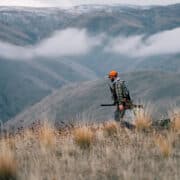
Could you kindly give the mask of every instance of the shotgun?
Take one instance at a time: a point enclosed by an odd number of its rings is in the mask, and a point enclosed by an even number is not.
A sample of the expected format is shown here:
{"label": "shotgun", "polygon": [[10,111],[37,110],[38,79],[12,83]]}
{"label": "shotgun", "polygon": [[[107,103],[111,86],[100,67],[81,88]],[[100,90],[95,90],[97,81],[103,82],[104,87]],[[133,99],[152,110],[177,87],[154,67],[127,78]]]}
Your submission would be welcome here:
{"label": "shotgun", "polygon": [[[126,103],[125,108],[126,109],[140,108],[142,108],[143,110],[144,106],[142,105],[138,105],[131,103]],[[109,107],[118,105],[114,103],[112,104],[101,104],[101,107]]]}

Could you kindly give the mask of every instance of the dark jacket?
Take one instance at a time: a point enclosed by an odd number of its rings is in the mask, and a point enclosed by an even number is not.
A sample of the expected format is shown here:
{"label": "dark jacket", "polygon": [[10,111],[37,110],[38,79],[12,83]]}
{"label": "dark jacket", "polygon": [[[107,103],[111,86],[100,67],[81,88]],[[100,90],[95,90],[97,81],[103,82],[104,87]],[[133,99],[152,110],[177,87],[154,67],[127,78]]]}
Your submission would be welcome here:
{"label": "dark jacket", "polygon": [[122,104],[124,105],[126,101],[131,101],[131,100],[128,88],[126,86],[125,81],[120,80],[119,76],[118,78],[116,78],[112,84],[111,89],[112,97],[114,101],[115,104],[118,105]]}

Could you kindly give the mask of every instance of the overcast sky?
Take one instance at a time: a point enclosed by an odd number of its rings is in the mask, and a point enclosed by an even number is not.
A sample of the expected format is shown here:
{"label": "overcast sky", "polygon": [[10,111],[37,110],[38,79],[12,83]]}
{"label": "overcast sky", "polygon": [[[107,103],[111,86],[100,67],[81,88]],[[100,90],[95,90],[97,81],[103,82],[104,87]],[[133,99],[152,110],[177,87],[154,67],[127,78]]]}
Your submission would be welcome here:
{"label": "overcast sky", "polygon": [[86,4],[121,4],[140,5],[166,5],[171,4],[180,3],[180,0],[0,0],[0,6],[24,6],[43,7],[56,6],[61,7],[70,7],[75,5]]}

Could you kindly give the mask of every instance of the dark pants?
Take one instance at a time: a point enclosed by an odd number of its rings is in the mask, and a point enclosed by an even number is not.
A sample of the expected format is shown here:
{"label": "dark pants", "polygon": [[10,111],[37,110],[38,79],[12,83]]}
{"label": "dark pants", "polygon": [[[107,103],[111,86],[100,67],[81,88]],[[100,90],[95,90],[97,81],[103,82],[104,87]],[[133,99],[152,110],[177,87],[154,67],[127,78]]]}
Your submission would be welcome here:
{"label": "dark pants", "polygon": [[125,114],[125,109],[124,111],[120,111],[118,107],[114,113],[114,117],[115,121],[120,122],[122,121]]}
{"label": "dark pants", "polygon": [[134,125],[124,120],[123,118],[125,114],[125,110],[123,111],[118,110],[120,109],[116,109],[116,111],[114,113],[114,117],[115,121],[120,122],[122,126],[132,130],[136,127]]}

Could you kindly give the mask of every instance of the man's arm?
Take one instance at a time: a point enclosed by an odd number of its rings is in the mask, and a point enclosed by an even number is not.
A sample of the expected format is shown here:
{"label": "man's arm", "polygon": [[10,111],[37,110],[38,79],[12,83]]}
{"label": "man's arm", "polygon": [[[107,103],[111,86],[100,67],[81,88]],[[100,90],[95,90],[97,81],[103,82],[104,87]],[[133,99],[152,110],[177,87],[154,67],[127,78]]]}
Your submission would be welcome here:
{"label": "man's arm", "polygon": [[111,92],[111,96],[114,103],[112,104],[116,105],[117,103],[117,95],[116,94],[114,84],[113,87],[109,84],[108,83],[109,87],[109,88]]}
{"label": "man's arm", "polygon": [[123,85],[121,81],[117,81],[119,82],[116,82],[115,87],[115,89],[117,97],[117,101],[119,105],[123,105],[124,103],[123,89]]}

